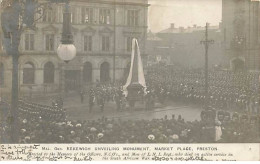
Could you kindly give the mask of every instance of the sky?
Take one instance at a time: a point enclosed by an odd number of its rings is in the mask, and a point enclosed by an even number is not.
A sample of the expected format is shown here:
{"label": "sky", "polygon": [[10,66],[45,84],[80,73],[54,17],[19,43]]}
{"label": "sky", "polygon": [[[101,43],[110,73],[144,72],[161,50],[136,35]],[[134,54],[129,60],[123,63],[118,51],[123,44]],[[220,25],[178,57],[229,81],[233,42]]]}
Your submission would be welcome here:
{"label": "sky", "polygon": [[206,22],[210,23],[210,25],[218,25],[221,20],[222,0],[148,0],[150,5],[148,13],[148,29],[154,32],[158,32],[167,28],[169,28],[171,23],[175,23],[175,27],[179,27],[181,26],[185,27],[192,26],[196,24],[199,26],[205,26]]}

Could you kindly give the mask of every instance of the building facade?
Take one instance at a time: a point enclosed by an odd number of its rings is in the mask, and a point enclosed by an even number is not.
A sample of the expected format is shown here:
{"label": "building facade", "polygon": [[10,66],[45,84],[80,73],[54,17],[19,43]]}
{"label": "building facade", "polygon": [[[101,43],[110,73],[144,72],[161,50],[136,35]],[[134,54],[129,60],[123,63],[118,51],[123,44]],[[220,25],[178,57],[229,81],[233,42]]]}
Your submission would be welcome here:
{"label": "building facade", "polygon": [[224,49],[225,55],[228,59],[225,64],[230,66],[231,69],[236,70],[259,70],[260,56],[260,3],[256,1],[246,0],[222,0],[222,15],[223,27],[222,25],[223,37]]}
{"label": "building facade", "polygon": [[[205,40],[205,27],[194,25],[191,27],[183,28],[185,27],[176,27],[175,24],[171,24],[169,28],[163,30],[153,35],[150,31],[148,34],[147,47],[147,53],[149,54],[149,58],[156,62],[163,62],[167,64],[173,64],[187,67],[194,68],[204,67],[205,61],[205,50],[204,45],[200,44],[200,41]],[[223,57],[222,44],[221,23],[217,26],[210,26],[208,31],[208,35],[209,39],[213,39],[215,44],[210,45],[209,50],[209,65],[211,66],[220,65],[224,59]]]}
{"label": "building facade", "polygon": [[[137,38],[139,42],[141,53],[145,58],[146,37],[147,33],[147,26],[148,0],[101,0],[97,1],[91,0],[70,0],[70,10],[72,14],[72,30],[75,44],[77,51],[77,56],[67,64],[60,60],[57,56],[56,51],[61,39],[64,4],[52,4],[50,9],[44,8],[40,14],[36,14],[35,18],[37,21],[34,29],[24,29],[21,39],[20,46],[19,75],[20,93],[32,91],[43,92],[54,92],[66,90],[76,90],[96,82],[111,82],[116,81],[124,77],[127,72],[127,67],[130,63],[131,49],[131,44],[132,38]],[[3,46],[1,46],[0,55],[0,92],[11,92],[11,78],[12,68],[11,57],[6,56]]]}

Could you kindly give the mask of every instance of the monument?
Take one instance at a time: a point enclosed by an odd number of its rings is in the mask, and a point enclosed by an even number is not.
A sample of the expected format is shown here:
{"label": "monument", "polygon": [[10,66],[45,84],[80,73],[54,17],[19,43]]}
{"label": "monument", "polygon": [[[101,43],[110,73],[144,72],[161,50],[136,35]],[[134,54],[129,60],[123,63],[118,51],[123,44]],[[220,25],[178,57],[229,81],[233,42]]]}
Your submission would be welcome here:
{"label": "monument", "polygon": [[139,48],[137,39],[134,38],[132,41],[132,45],[131,64],[129,74],[125,86],[124,84],[124,89],[126,92],[128,102],[130,107],[134,107],[136,102],[142,100],[143,93],[146,87],[145,79],[144,75],[143,66],[140,53],[140,49]]}

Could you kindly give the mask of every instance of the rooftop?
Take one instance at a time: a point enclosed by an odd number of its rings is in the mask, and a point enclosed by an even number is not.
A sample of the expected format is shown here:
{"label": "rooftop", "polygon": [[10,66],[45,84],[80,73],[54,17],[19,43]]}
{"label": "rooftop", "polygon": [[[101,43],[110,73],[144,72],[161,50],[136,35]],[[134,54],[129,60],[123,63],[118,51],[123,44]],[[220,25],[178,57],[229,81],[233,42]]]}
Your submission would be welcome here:
{"label": "rooftop", "polygon": [[[194,25],[192,26],[194,27],[186,27],[188,28],[180,27],[176,28],[174,23],[172,23],[169,28],[166,29],[159,32],[160,33],[191,33],[196,32],[205,31],[205,27]],[[209,26],[209,30],[216,30],[216,32],[219,32],[220,30],[221,22],[220,25],[216,26]]]}

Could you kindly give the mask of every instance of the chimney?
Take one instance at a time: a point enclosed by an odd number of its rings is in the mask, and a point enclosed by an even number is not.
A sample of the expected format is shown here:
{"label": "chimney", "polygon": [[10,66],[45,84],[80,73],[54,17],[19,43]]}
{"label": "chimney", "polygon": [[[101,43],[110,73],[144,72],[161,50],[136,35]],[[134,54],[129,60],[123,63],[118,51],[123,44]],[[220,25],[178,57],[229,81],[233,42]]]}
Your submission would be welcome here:
{"label": "chimney", "polygon": [[179,31],[181,32],[184,32],[184,27],[179,27]]}
{"label": "chimney", "polygon": [[175,28],[175,24],[173,23],[172,22],[170,26],[172,30],[173,29]]}

